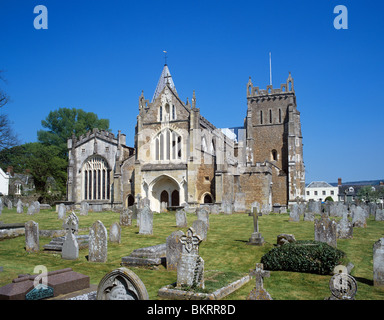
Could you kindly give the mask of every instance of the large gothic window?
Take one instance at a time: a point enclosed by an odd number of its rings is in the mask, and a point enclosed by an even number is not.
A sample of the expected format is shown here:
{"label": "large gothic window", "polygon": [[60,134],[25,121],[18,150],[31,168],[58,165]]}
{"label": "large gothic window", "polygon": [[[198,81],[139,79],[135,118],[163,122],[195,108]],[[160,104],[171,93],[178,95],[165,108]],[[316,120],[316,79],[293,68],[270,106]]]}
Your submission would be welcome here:
{"label": "large gothic window", "polygon": [[106,160],[99,156],[96,156],[91,158],[84,164],[83,169],[83,192],[84,200],[101,200],[110,199],[110,171]]}
{"label": "large gothic window", "polygon": [[181,153],[182,147],[182,140],[180,135],[174,131],[167,128],[162,131],[156,136],[154,141],[155,143],[155,160],[161,161],[162,160],[181,160],[182,152]]}

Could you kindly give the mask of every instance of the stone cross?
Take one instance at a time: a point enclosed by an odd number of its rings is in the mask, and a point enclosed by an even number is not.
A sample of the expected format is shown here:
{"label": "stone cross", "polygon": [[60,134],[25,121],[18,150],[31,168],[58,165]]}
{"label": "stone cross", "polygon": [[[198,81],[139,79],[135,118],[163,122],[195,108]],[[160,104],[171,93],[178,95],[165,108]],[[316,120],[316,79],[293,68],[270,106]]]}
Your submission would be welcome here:
{"label": "stone cross", "polygon": [[261,263],[256,263],[256,265],[255,269],[250,272],[251,277],[252,276],[255,276],[256,281],[256,285],[255,286],[256,290],[260,290],[263,289],[263,278],[266,277],[270,277],[270,272],[268,271],[263,270],[263,264]]}
{"label": "stone cross", "polygon": [[63,228],[68,231],[67,232],[68,234],[71,233],[75,233],[78,229],[78,223],[79,221],[75,213],[73,211],[69,216],[68,218],[63,225]]}
{"label": "stone cross", "polygon": [[180,238],[180,243],[182,243],[183,247],[183,249],[188,253],[192,253],[190,252],[197,253],[198,253],[198,250],[199,246],[198,246],[202,240],[200,236],[196,235],[193,228],[189,228],[187,231],[187,233]]}
{"label": "stone cross", "polygon": [[255,234],[257,231],[257,233],[259,232],[258,217],[263,215],[262,214],[261,212],[257,212],[257,208],[255,207],[253,207],[252,210],[252,214],[254,222],[254,230]]}

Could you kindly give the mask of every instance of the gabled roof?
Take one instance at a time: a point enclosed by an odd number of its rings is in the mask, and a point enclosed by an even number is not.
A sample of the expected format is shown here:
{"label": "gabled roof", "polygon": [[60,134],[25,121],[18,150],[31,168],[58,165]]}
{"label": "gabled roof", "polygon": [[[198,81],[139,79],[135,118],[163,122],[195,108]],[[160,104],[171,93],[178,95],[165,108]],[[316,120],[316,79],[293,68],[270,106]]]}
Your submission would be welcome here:
{"label": "gabled roof", "polygon": [[329,188],[333,186],[324,181],[314,181],[310,183],[307,187],[308,188]]}
{"label": "gabled roof", "polygon": [[177,92],[168,67],[167,64],[165,64],[163,69],[159,80],[151,102],[153,102],[160,94],[165,87],[167,83],[176,94]]}

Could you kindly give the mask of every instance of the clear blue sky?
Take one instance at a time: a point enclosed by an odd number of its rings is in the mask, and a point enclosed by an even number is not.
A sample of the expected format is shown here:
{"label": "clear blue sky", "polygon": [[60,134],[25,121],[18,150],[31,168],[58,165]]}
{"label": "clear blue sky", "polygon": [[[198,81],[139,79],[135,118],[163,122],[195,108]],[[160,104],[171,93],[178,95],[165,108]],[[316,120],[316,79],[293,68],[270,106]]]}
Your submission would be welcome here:
{"label": "clear blue sky", "polygon": [[[264,88],[269,84],[269,52],[272,52],[273,86],[278,87],[285,82],[290,70],[294,79],[298,107],[301,115],[307,183],[317,179],[335,183],[340,176],[345,181],[384,178],[384,148],[383,139],[384,101],[382,94],[384,87],[383,37],[384,31],[384,5],[382,1],[342,0],[301,1],[297,0],[283,1],[183,1],[164,1],[0,0],[0,68],[9,82],[1,87],[11,96],[12,102],[0,111],[8,114],[22,143],[36,141],[41,122],[50,111],[63,107],[75,107],[94,112],[101,118],[108,118],[113,132],[120,130],[127,135],[128,145],[133,146],[134,128],[138,111],[138,99],[142,89],[147,99],[151,99],[164,64],[163,50],[168,50],[168,64],[179,95],[184,102],[196,90],[197,103],[202,115],[218,127],[241,126],[246,115],[246,85],[250,75],[254,85]],[[348,9],[348,30],[336,30],[333,25],[335,5],[344,4]],[[48,30],[36,30],[32,24],[37,15],[32,12],[36,5],[45,5],[48,10]]]}

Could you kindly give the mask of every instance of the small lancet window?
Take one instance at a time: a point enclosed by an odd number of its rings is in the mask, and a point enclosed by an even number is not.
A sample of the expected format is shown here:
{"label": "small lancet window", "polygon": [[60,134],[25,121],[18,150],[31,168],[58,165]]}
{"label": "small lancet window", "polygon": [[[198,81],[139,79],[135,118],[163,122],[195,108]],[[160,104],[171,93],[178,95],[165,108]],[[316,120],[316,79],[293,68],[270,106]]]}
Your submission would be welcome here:
{"label": "small lancet window", "polygon": [[159,113],[159,118],[161,122],[163,119],[163,110],[162,106],[160,106]]}

